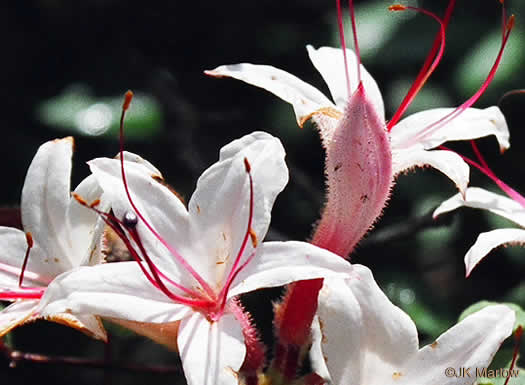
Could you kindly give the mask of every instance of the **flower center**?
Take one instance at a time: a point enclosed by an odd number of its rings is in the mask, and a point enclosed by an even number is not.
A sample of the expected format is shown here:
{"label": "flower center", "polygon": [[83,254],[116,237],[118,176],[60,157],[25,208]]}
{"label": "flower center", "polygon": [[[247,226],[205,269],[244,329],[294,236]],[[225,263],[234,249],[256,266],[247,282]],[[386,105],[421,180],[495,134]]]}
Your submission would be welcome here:
{"label": "flower center", "polygon": [[[147,280],[155,287],[174,302],[187,305],[202,313],[212,321],[216,321],[222,316],[227,303],[229,290],[235,278],[247,265],[255,255],[253,251],[244,259],[250,239],[254,250],[257,246],[257,237],[252,227],[254,208],[254,199],[253,182],[249,160],[244,157],[244,165],[249,184],[249,213],[246,228],[242,242],[225,281],[220,291],[214,290],[212,284],[206,282],[182,255],[159,234],[137,207],[131,195],[126,176],[123,152],[123,125],[125,113],[129,107],[133,94],[128,90],[123,105],[120,126],[121,145],[120,154],[121,175],[127,199],[131,207],[120,220],[110,213],[105,213],[95,207],[101,202],[97,201],[90,204],[77,195],[72,194],[79,203],[97,212],[105,222],[117,235],[124,243],[132,257],[136,261]],[[166,248],[182,268],[188,272],[198,284],[198,287],[189,288],[173,280],[157,266],[145,247],[139,231],[142,227],[141,233],[144,229]]]}

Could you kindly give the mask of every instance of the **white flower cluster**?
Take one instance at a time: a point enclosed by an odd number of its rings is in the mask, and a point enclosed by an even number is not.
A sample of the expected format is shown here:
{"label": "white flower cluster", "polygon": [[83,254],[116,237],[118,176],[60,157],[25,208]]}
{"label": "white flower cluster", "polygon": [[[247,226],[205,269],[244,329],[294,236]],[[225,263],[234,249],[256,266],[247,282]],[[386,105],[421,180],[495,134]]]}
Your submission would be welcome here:
{"label": "white flower cluster", "polygon": [[[431,344],[420,349],[416,327],[408,315],[389,301],[366,266],[349,263],[345,258],[378,218],[385,206],[396,176],[415,167],[431,166],[446,174],[461,191],[438,207],[435,216],[465,205],[492,211],[525,227],[524,203],[469,186],[469,165],[460,155],[439,147],[447,141],[468,140],[495,135],[502,150],[510,147],[508,128],[499,107],[479,109],[464,107],[458,115],[454,107],[420,112],[388,126],[378,85],[352,52],[326,47],[318,49],[308,46],[308,54],[330,89],[332,100],[291,74],[270,66],[246,64],[226,65],[206,72],[213,76],[236,78],[270,91],[293,106],[299,125],[312,118],[317,125],[326,151],[327,203],[311,242],[264,242],[274,202],[289,180],[284,148],[277,137],[257,131],[221,148],[218,161],[202,173],[187,207],[167,185],[158,169],[138,155],[122,152],[118,158],[99,158],[89,161],[91,173],[72,193],[70,180],[73,139],[69,137],[48,142],[40,147],[29,168],[22,192],[21,211],[24,231],[0,226],[0,299],[13,302],[0,313],[0,336],[25,323],[41,318],[66,324],[104,341],[106,334],[101,319],[112,321],[162,343],[180,354],[187,382],[192,385],[218,385],[279,383],[380,385],[397,384],[474,384],[476,377],[446,377],[445,368],[487,368],[500,345],[514,330],[515,312],[505,305],[491,305],[465,318]],[[275,358],[267,371],[265,353],[250,315],[241,307],[238,296],[263,288],[290,285],[283,301],[275,306]],[[481,234],[465,257],[468,273],[497,245],[525,241],[524,230],[508,229]],[[133,261],[105,263],[101,247],[110,228],[125,245]],[[310,357],[312,372],[298,379],[297,369],[306,353]],[[341,69],[345,65],[349,88]]]}

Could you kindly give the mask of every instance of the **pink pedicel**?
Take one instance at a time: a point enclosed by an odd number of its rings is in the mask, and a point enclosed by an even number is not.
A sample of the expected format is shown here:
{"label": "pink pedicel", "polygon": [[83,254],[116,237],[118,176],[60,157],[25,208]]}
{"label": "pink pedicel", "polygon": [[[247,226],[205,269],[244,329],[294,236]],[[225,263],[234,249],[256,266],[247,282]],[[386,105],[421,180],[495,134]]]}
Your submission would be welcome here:
{"label": "pink pedicel", "polygon": [[361,83],[356,91],[350,98],[332,140],[332,145],[327,148],[326,169],[328,198],[319,224],[313,236],[312,243],[345,257],[349,254],[379,216],[388,198],[392,180],[392,157],[384,120],[380,116],[375,107],[369,100]]}
{"label": "pink pedicel", "polygon": [[[316,228],[311,242],[317,246],[327,249],[343,257],[347,257],[361,238],[365,235],[380,214],[388,198],[393,179],[392,170],[392,156],[385,122],[375,106],[369,99],[358,75],[359,83],[355,92],[351,95],[347,63],[345,59],[345,69],[349,98],[343,114],[326,149],[327,200],[320,222]],[[290,285],[286,294],[281,303],[276,306],[275,320],[276,332],[279,338],[274,365],[292,377],[298,368],[298,348],[309,345],[311,324],[317,309],[317,297],[323,283],[322,279],[295,282]],[[345,47],[341,5],[337,0],[338,17],[342,46]],[[357,40],[353,2],[350,0],[350,17],[353,25],[354,43],[357,48]],[[356,49],[358,69],[360,66],[359,50]]]}

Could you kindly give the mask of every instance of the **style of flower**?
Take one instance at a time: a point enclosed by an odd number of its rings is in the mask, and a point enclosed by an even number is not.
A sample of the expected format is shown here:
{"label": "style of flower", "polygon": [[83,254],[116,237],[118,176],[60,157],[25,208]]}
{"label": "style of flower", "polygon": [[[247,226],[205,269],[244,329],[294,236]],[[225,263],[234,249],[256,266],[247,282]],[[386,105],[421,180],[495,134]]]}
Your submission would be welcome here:
{"label": "style of flower", "polygon": [[[69,137],[44,143],[38,150],[28,170],[22,192],[21,205],[22,222],[25,232],[11,227],[0,227],[0,300],[15,302],[0,312],[0,337],[16,327],[43,317],[38,310],[41,297],[52,280],[60,274],[82,265],[93,265],[101,262],[100,243],[103,222],[99,220],[95,213],[87,211],[74,199],[70,197],[70,177],[72,164],[73,138]],[[106,333],[98,317],[84,313],[50,312],[44,318],[48,320],[68,325],[96,338],[106,340]],[[93,177],[88,177],[77,188],[75,192],[93,201],[99,198],[101,192]]]}
{"label": "style of flower", "polygon": [[110,201],[114,215],[104,217],[126,244],[135,261],[84,268],[63,275],[51,284],[44,296],[43,314],[66,311],[95,314],[111,319],[135,330],[179,351],[188,384],[237,384],[239,371],[247,353],[246,316],[236,298],[240,294],[266,287],[280,286],[296,280],[330,276],[344,277],[352,267],[336,255],[307,243],[297,242],[261,242],[269,228],[271,208],[278,194],[288,182],[288,173],[284,160],[285,152],[279,140],[264,132],[257,132],[234,141],[221,149],[219,161],[206,170],[199,179],[187,209],[177,196],[163,183],[159,183],[160,176],[153,172],[148,175],[138,172],[134,163],[123,167],[118,160],[102,158],[89,162],[92,172]]}
{"label": "style of flower", "polygon": [[524,199],[519,194],[516,196],[522,200],[516,200],[476,187],[469,187],[464,197],[460,195],[455,195],[442,203],[434,212],[434,217],[453,211],[460,207],[469,207],[487,210],[493,213],[503,217],[515,223],[524,229],[511,228],[503,229],[498,229],[479,234],[478,238],[465,255],[466,276],[469,276],[472,271],[483,258],[494,249],[500,246],[508,244],[525,244],[525,209],[523,205]]}
{"label": "style of flower", "polygon": [[[477,380],[476,368],[482,369],[488,366],[503,340],[512,333],[515,319],[514,311],[503,305],[489,306],[467,317],[443,334],[433,343],[419,349],[418,335],[415,325],[408,315],[399,308],[393,305],[377,285],[369,269],[360,265],[354,265],[354,270],[350,279],[325,279],[324,286],[319,295],[318,322],[314,328],[314,343],[311,353],[314,370],[332,385],[352,384],[357,385],[437,385],[471,385]],[[461,373],[460,368],[470,368],[468,376]],[[446,372],[446,368],[453,368],[458,372]]]}

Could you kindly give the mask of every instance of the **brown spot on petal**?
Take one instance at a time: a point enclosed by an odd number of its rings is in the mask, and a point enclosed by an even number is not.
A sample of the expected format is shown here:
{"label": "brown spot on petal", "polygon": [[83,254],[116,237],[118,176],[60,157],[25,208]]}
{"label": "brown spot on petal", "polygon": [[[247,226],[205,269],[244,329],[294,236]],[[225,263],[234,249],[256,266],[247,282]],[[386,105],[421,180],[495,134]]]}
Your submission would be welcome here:
{"label": "brown spot on petal", "polygon": [[438,342],[436,341],[435,341],[429,346],[433,349],[434,349],[438,346]]}
{"label": "brown spot on petal", "polygon": [[61,261],[59,259],[55,257],[54,259],[53,257],[53,259],[55,263],[59,263]]}
{"label": "brown spot on petal", "polygon": [[273,75],[269,78],[272,80],[277,80],[277,77]]}
{"label": "brown spot on petal", "polygon": [[237,380],[239,377],[239,372],[235,371],[234,369],[229,366],[225,367],[225,369],[228,373],[229,371]]}
{"label": "brown spot on petal", "polygon": [[252,244],[254,248],[256,248],[258,243],[257,235],[256,234],[254,230],[250,226],[249,232],[251,239]]}
{"label": "brown spot on petal", "polygon": [[199,205],[197,203],[196,207],[198,215],[199,213],[200,215],[201,210]]}
{"label": "brown spot on petal", "polygon": [[339,120],[344,115],[339,111],[337,110],[332,107],[323,107],[301,118],[298,123],[301,128],[302,128],[304,124],[314,116],[319,114],[323,115]]}
{"label": "brown spot on petal", "polygon": [[336,172],[342,167],[342,163],[338,163],[334,168],[334,172]]}
{"label": "brown spot on petal", "polygon": [[324,323],[321,318],[318,318],[319,322],[321,335],[321,341],[322,343],[326,343],[327,342],[327,338],[324,332]]}
{"label": "brown spot on petal", "polygon": [[400,372],[394,372],[392,376],[393,379],[395,380],[399,380],[402,376],[403,374]]}

